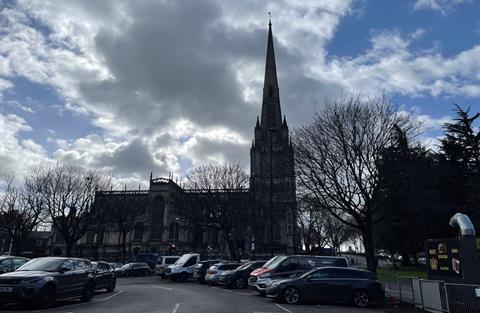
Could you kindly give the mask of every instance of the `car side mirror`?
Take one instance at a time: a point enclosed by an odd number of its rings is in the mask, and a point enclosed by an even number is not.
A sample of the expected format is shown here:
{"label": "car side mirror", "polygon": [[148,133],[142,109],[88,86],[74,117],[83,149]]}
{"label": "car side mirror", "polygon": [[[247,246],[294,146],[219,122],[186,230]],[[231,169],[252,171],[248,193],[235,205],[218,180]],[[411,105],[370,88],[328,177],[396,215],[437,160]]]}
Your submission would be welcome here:
{"label": "car side mirror", "polygon": [[67,272],[70,271],[70,268],[62,266],[59,271],[61,273]]}
{"label": "car side mirror", "polygon": [[309,275],[304,278],[308,281],[311,281],[312,280],[312,276],[310,275]]}

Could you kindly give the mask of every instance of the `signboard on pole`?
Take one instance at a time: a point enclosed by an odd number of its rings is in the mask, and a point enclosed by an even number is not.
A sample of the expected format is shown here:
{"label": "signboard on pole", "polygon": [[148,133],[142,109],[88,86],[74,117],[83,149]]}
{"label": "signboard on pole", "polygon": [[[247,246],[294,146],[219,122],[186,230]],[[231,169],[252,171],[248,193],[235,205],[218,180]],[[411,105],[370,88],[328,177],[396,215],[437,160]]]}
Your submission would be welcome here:
{"label": "signboard on pole", "polygon": [[458,239],[447,239],[443,240],[427,240],[427,269],[429,274],[463,278],[462,267],[462,263],[460,253],[460,243]]}

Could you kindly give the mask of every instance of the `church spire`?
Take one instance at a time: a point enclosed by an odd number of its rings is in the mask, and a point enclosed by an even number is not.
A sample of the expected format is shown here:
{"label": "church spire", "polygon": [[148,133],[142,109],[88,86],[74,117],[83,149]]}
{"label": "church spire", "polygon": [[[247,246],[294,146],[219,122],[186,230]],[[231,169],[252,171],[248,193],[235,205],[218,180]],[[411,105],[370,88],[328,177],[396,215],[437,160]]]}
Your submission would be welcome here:
{"label": "church spire", "polygon": [[279,94],[279,90],[277,76],[274,49],[271,20],[269,23],[269,27],[267,44],[267,48],[265,72],[262,107],[261,124],[262,128],[269,128],[271,127],[279,129],[282,124]]}

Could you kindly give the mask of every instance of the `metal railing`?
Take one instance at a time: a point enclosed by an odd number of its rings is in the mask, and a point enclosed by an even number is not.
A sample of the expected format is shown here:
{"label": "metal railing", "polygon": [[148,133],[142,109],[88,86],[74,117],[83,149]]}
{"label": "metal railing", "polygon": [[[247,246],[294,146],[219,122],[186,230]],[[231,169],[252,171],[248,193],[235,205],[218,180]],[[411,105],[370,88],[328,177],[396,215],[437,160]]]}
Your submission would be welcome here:
{"label": "metal railing", "polygon": [[414,304],[414,292],[412,282],[413,277],[401,276],[397,276],[389,280],[382,280],[381,282],[385,290],[386,294],[394,298],[399,300],[401,302],[407,303]]}
{"label": "metal railing", "polygon": [[446,298],[448,302],[448,313],[480,313],[480,285],[454,284],[450,283],[446,283]]}
{"label": "metal railing", "polygon": [[438,313],[446,312],[451,313],[480,313],[480,285],[475,285],[451,283],[446,283],[443,281],[406,277],[400,276],[389,281],[381,281],[384,287],[387,295],[405,303],[409,303],[413,304],[418,308],[429,312]]}

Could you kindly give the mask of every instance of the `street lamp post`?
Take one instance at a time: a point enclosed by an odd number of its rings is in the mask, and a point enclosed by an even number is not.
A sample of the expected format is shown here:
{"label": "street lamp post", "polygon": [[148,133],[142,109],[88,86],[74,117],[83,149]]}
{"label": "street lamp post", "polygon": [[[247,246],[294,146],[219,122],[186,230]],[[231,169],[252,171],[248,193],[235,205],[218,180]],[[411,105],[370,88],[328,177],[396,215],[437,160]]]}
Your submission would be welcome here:
{"label": "street lamp post", "polygon": [[272,133],[276,132],[277,131],[273,128],[269,128],[268,130],[269,138],[269,192],[270,200],[269,198],[270,214],[270,239],[271,257],[275,256],[274,255],[273,228],[274,223],[273,222],[273,176],[272,178],[273,173],[272,150]]}

